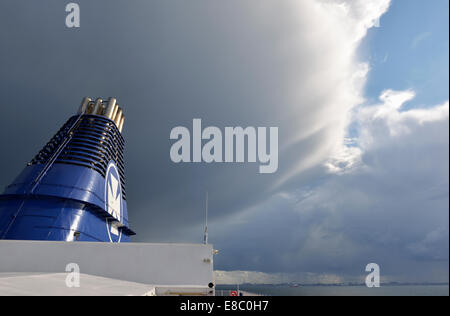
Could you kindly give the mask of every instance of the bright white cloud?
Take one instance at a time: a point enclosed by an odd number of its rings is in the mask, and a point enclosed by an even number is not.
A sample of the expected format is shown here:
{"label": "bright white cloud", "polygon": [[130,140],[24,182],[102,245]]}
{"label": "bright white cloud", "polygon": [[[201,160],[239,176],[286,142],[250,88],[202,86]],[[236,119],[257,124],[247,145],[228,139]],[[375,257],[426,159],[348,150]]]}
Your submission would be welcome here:
{"label": "bright white cloud", "polygon": [[448,101],[441,105],[425,109],[416,109],[403,111],[402,106],[407,102],[413,99],[416,94],[412,91],[397,91],[387,90],[382,93],[380,97],[382,104],[361,108],[357,114],[357,121],[361,127],[361,133],[360,142],[362,146],[369,146],[371,135],[379,133],[388,133],[392,136],[398,136],[406,133],[410,133],[418,125],[422,125],[428,122],[438,121],[448,119],[449,115],[449,105]]}
{"label": "bright white cloud", "polygon": [[381,104],[360,107],[355,111],[353,119],[359,128],[358,133],[358,138],[350,140],[344,139],[341,146],[329,159],[326,163],[326,165],[332,173],[338,173],[350,170],[357,166],[361,167],[361,157],[365,150],[370,150],[372,146],[378,146],[383,143],[383,139],[399,139],[403,135],[412,133],[420,126],[429,123],[448,120],[449,116],[449,103],[448,101],[440,105],[429,108],[419,109],[402,110],[403,105],[415,97],[415,92],[410,90],[404,91],[385,90],[380,97]]}
{"label": "bright white cloud", "polygon": [[[364,101],[362,93],[369,69],[368,64],[359,61],[357,54],[358,46],[370,27],[378,26],[378,20],[389,7],[390,1],[353,1],[325,0],[301,2],[296,10],[299,21],[303,21],[299,28],[298,33],[309,32],[310,36],[299,37],[301,41],[292,41],[291,45],[297,46],[299,50],[297,59],[305,57],[304,64],[310,64],[305,69],[310,69],[310,72],[300,71],[301,77],[292,79],[298,81],[298,87],[291,93],[295,106],[295,110],[286,112],[294,121],[287,123],[290,127],[297,126],[288,139],[284,142],[285,156],[293,155],[299,158],[292,161],[284,161],[286,168],[280,171],[280,175],[273,188],[277,188],[287,181],[304,171],[320,164],[331,155],[355,155],[344,148],[344,137],[350,118],[350,111]],[[315,138],[315,144],[305,147],[305,143]],[[311,56],[306,56],[304,51],[311,52]],[[308,152],[304,154],[306,147]]]}

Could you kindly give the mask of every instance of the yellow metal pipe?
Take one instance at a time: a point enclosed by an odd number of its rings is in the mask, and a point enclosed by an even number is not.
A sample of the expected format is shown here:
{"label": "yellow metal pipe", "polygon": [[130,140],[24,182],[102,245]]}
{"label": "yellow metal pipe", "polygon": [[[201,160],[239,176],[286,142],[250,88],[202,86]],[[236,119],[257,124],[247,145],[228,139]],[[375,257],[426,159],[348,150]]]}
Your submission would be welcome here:
{"label": "yellow metal pipe", "polygon": [[95,106],[95,103],[91,101],[92,102],[89,102],[87,106],[86,111],[85,113],[88,114],[92,114]]}
{"label": "yellow metal pipe", "polygon": [[114,107],[114,109],[110,118],[113,122],[114,120],[116,115],[119,108],[119,106],[117,103]]}
{"label": "yellow metal pipe", "polygon": [[115,109],[116,103],[116,99],[114,98],[110,98],[108,102],[105,112],[104,116],[110,119],[112,118],[113,113]]}
{"label": "yellow metal pipe", "polygon": [[118,126],[120,122],[120,120],[122,116],[122,110],[119,106],[119,108],[116,114],[114,121],[117,127],[118,127]]}
{"label": "yellow metal pipe", "polygon": [[122,116],[119,123],[118,128],[120,132],[122,132],[123,124],[124,124],[124,120],[125,118],[123,114],[122,115]]}
{"label": "yellow metal pipe", "polygon": [[86,98],[83,98],[82,102],[79,108],[78,114],[82,114],[86,112],[89,102],[91,102],[91,99],[88,97],[84,97]]}
{"label": "yellow metal pipe", "polygon": [[103,102],[101,98],[98,98],[95,103],[95,104],[92,114],[101,114],[102,108],[102,102]]}

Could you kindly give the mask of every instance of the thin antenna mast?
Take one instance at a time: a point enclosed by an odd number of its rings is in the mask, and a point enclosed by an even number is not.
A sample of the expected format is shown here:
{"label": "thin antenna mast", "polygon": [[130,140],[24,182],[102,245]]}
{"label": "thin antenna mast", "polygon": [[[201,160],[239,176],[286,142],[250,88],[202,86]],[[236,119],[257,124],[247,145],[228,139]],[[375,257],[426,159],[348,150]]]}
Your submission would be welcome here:
{"label": "thin antenna mast", "polygon": [[208,192],[206,192],[206,218],[205,225],[204,240],[204,244],[208,244]]}

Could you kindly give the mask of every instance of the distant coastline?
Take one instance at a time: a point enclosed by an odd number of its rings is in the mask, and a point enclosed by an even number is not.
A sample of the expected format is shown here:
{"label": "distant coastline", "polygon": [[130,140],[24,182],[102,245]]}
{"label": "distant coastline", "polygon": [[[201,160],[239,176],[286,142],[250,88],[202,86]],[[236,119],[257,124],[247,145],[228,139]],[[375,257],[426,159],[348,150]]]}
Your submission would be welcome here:
{"label": "distant coastline", "polygon": [[[312,286],[316,287],[319,286],[323,286],[327,287],[334,286],[338,287],[341,286],[365,286],[365,283],[354,283],[350,282],[348,283],[330,283],[332,284],[318,283],[314,284],[314,283],[305,284],[299,283],[283,283],[275,284],[253,283],[243,283],[238,286],[262,286],[267,287],[288,286],[292,286],[296,285],[301,286]],[[431,282],[419,283],[413,283],[391,282],[381,283],[380,287],[385,286],[449,286],[449,283],[435,283]],[[234,286],[234,284],[217,284],[217,286],[226,287]]]}
{"label": "distant coastline", "polygon": [[[401,283],[391,282],[382,284],[379,288],[368,288],[365,284],[355,283],[329,284],[293,284],[289,283],[281,284],[239,284],[239,290],[260,295],[273,296],[449,296],[449,283]],[[237,291],[237,285],[228,285],[216,285],[216,294],[222,296],[229,296],[231,291]]]}

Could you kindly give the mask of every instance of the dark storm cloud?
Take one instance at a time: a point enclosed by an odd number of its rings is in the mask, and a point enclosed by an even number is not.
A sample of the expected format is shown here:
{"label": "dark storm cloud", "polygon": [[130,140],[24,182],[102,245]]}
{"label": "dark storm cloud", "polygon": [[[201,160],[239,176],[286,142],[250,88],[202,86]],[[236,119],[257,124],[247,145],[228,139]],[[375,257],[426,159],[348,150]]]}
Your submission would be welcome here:
{"label": "dark storm cloud", "polygon": [[[266,2],[257,9],[249,2],[234,1],[220,2],[191,1],[187,4],[176,1],[133,2],[117,1],[99,2],[81,1],[81,29],[67,29],[64,24],[66,14],[63,5],[50,2],[31,3],[10,1],[2,4],[2,76],[3,118],[21,125],[10,134],[10,124],[2,124],[4,141],[11,144],[5,165],[11,166],[1,180],[5,186],[66,118],[75,111],[81,96],[115,96],[124,107],[126,118],[124,135],[127,141],[126,155],[130,219],[139,234],[138,240],[155,240],[168,238],[160,229],[174,230],[181,225],[198,222],[203,216],[201,209],[205,191],[210,191],[211,200],[215,202],[215,216],[237,211],[268,195],[278,175],[259,175],[256,165],[175,165],[169,161],[169,130],[178,125],[190,127],[194,117],[202,118],[205,126],[279,126],[281,147],[288,139],[312,129],[327,98],[314,87],[302,88],[297,80],[312,74],[332,57],[321,58],[325,51],[318,55],[314,45],[300,45],[308,33],[299,33],[295,15],[282,19],[295,6],[292,2],[277,6]],[[323,132],[319,130],[314,135],[299,143],[281,158],[279,174],[290,172],[288,167],[308,157],[311,150],[320,146]],[[304,102],[306,110],[301,109],[296,98]],[[311,30],[316,26],[307,22],[301,22]],[[292,98],[293,91],[300,95]]]}

